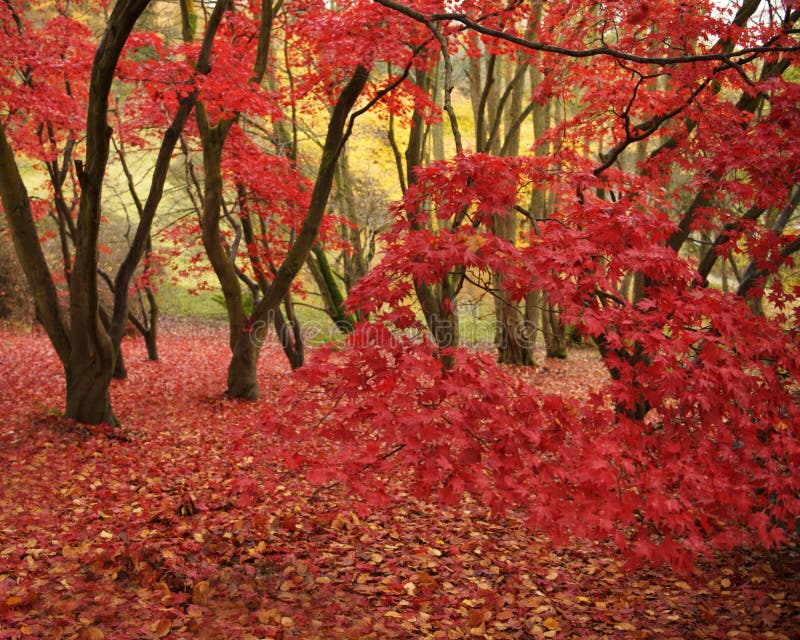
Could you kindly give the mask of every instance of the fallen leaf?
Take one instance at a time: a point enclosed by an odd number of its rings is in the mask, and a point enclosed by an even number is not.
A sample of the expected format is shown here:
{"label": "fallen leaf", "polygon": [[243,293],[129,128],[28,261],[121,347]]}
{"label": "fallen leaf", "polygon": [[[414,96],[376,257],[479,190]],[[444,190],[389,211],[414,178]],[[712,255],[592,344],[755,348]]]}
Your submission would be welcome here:
{"label": "fallen leaf", "polygon": [[483,610],[472,610],[469,615],[467,624],[469,628],[478,627],[484,622],[484,618],[485,614]]}
{"label": "fallen leaf", "polygon": [[560,626],[559,622],[555,618],[549,617],[542,621],[541,625],[550,630],[559,630]]}
{"label": "fallen leaf", "polygon": [[196,605],[202,605],[204,606],[208,604],[208,596],[210,588],[209,582],[204,580],[195,584],[192,591],[192,603]]}
{"label": "fallen leaf", "polygon": [[88,627],[82,630],[80,636],[80,640],[104,640],[105,636],[104,632],[100,629],[96,627],[92,626],[93,627]]}

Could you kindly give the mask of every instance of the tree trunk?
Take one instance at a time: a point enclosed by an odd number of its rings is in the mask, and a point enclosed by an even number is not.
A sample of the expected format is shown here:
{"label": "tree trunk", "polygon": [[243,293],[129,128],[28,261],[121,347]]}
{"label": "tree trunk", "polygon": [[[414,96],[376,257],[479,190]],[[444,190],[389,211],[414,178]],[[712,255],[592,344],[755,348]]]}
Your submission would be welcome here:
{"label": "tree trunk", "polygon": [[147,287],[144,292],[148,302],[146,309],[140,293],[140,304],[142,319],[140,320],[131,315],[131,320],[136,328],[142,336],[144,340],[148,356],[151,361],[159,361],[158,346],[158,333],[159,311],[158,304],[151,288]]}
{"label": "tree trunk", "polygon": [[[280,313],[279,306],[289,293],[293,281],[305,263],[316,241],[321,223],[325,214],[340,152],[350,133],[346,128],[349,114],[366,84],[369,74],[365,67],[357,66],[349,81],[342,90],[333,109],[327,129],[326,137],[309,205],[301,227],[267,291],[253,311],[252,326],[263,325],[270,317],[269,313]],[[251,372],[241,368],[248,347],[242,347],[244,355],[237,355],[236,345],[253,337],[253,359],[257,362],[259,340],[256,333],[249,331],[232,340],[234,355],[229,369],[228,392],[230,396],[251,399],[251,395],[241,395],[240,390],[246,393],[250,391],[250,384],[254,385],[255,398],[258,394],[254,364]],[[236,372],[249,377],[234,384],[233,376]]]}
{"label": "tree trunk", "polygon": [[304,365],[304,346],[300,322],[296,315],[292,299],[291,294],[287,294],[284,300],[284,307],[286,314],[285,318],[280,308],[276,309],[274,313],[274,325],[282,347],[293,371]]}
{"label": "tree trunk", "polygon": [[500,292],[496,301],[496,320],[497,324],[496,339],[496,344],[498,352],[498,362],[505,364],[524,365],[529,366],[535,364],[532,351],[533,344],[529,337],[535,336],[535,332],[530,332],[528,324],[517,305],[510,302],[504,292]]}
{"label": "tree trunk", "polygon": [[257,366],[260,347],[253,332],[240,332],[237,337],[231,340],[231,350],[232,354],[228,369],[227,388],[227,396],[252,401],[258,400],[259,390],[257,379]]}
{"label": "tree trunk", "polygon": [[[476,149],[501,156],[518,156],[520,147],[520,125],[526,116],[523,112],[523,100],[525,92],[525,74],[529,64],[525,61],[515,62],[509,58],[493,55],[487,58],[485,78],[481,91],[471,90],[471,96],[478,98],[478,103],[472,105],[476,115]],[[520,305],[513,301],[505,287],[503,274],[496,272],[492,275],[495,294],[496,345],[499,363],[531,366],[534,362],[532,346],[526,338],[529,328]],[[492,227],[494,235],[513,244],[517,244],[517,213],[512,210],[503,215],[493,216]],[[531,33],[533,21],[526,30]]]}
{"label": "tree trunk", "polygon": [[[115,343],[114,348],[115,352],[114,365],[112,376],[115,379],[123,380],[127,378],[128,375],[121,347],[121,344]],[[99,307],[99,311],[100,319],[106,331],[109,331],[111,326],[111,316],[107,309],[101,304]]]}
{"label": "tree trunk", "polygon": [[[498,361],[503,364],[524,365],[534,365],[534,359],[532,350],[533,345],[528,343],[526,336],[528,327],[520,305],[513,301],[504,285],[503,274],[495,272],[493,276],[493,281],[496,292],[495,298],[496,346],[498,353]],[[515,243],[517,232],[517,222],[515,213],[511,212],[503,216],[495,216],[494,223],[494,231],[497,236]]]}
{"label": "tree trunk", "polygon": [[567,357],[567,349],[569,338],[567,327],[560,320],[558,312],[556,308],[548,302],[544,302],[542,309],[542,326],[547,357],[563,359]]}
{"label": "tree trunk", "polygon": [[[451,275],[446,275],[442,280],[441,285],[435,286],[417,281],[414,282],[415,291],[429,330],[438,350],[446,349],[459,346],[459,338],[458,316],[453,302],[455,295],[450,285]],[[452,369],[456,363],[451,355],[444,355],[439,358],[446,369]],[[445,300],[452,304],[444,304]]]}
{"label": "tree trunk", "polygon": [[33,300],[36,317],[42,324],[61,362],[66,366],[71,349],[69,328],[59,306],[57,290],[39,238],[30,203],[28,192],[20,173],[13,150],[7,140],[3,124],[0,120],[0,202],[4,211],[15,250]]}
{"label": "tree trunk", "polygon": [[541,301],[542,295],[541,291],[529,291],[526,296],[524,309],[525,317],[524,334],[526,346],[532,355],[536,344],[537,337],[539,330],[539,320],[540,314],[539,309]]}
{"label": "tree trunk", "polygon": [[66,367],[66,406],[65,417],[86,424],[107,424],[113,426],[120,426],[118,421],[112,410],[109,394],[109,388],[113,371],[113,366],[99,358],[94,360],[76,359]]}
{"label": "tree trunk", "polygon": [[[504,286],[502,274],[494,273],[493,280],[495,291],[496,346],[498,353],[498,361],[505,364],[526,365],[534,364],[532,349],[533,345],[528,343],[526,336],[528,329],[525,318],[518,304],[513,301]],[[495,232],[497,236],[513,242],[516,237],[517,224],[514,212],[503,216],[496,216],[494,222]]]}
{"label": "tree trunk", "polygon": [[322,297],[326,312],[334,322],[336,326],[341,332],[346,334],[352,331],[357,320],[354,314],[347,313],[345,309],[345,296],[339,287],[324,249],[318,244],[312,249],[312,253],[308,256],[307,265]]}
{"label": "tree trunk", "polygon": [[147,331],[143,335],[149,360],[154,361],[159,361],[158,344],[158,333],[155,318],[153,318]]}
{"label": "tree trunk", "polygon": [[5,228],[2,217],[0,217],[0,319],[12,318],[20,320],[32,318],[32,309],[30,304],[31,296],[25,283],[25,277],[14,253],[14,249],[10,242],[6,239]]}

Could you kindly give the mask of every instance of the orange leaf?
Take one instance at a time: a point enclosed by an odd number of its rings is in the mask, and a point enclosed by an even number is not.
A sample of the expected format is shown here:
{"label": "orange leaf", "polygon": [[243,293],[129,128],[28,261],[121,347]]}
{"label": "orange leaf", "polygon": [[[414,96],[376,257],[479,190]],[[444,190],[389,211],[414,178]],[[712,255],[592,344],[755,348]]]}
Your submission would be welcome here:
{"label": "orange leaf", "polygon": [[103,640],[105,636],[104,632],[100,629],[96,627],[87,627],[81,632],[80,636],[80,640]]}
{"label": "orange leaf", "polygon": [[468,619],[468,626],[471,628],[480,626],[484,621],[484,611],[482,610],[475,609],[470,612]]}
{"label": "orange leaf", "polygon": [[208,602],[208,594],[210,589],[210,585],[208,581],[200,581],[194,585],[192,593],[192,603],[196,605],[206,605]]}
{"label": "orange leaf", "polygon": [[549,630],[554,631],[560,628],[560,624],[555,618],[549,617],[542,622],[543,626]]}
{"label": "orange leaf", "polygon": [[158,638],[166,637],[165,636],[170,633],[171,627],[171,621],[166,619],[161,619],[155,626],[154,631],[154,635]]}

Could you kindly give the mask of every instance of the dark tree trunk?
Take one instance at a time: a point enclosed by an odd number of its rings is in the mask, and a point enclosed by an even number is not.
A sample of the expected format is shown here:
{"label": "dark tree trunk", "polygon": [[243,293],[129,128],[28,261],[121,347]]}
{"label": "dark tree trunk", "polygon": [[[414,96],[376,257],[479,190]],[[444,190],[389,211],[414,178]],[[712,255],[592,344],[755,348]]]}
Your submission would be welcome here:
{"label": "dark tree trunk", "polygon": [[[495,339],[498,352],[498,361],[503,364],[522,365],[533,365],[534,361],[532,349],[533,345],[528,343],[527,336],[527,323],[520,306],[512,300],[504,285],[502,275],[495,273],[493,277],[494,285],[497,291],[495,299],[496,334]],[[504,216],[496,216],[494,222],[496,235],[514,243],[516,237],[516,221],[514,212]]]}
{"label": "dark tree trunk", "polygon": [[[438,283],[432,284],[415,278],[413,282],[415,293],[433,340],[439,350],[457,347],[459,343],[459,330],[455,299],[459,287],[456,282],[461,274],[454,272],[445,275]],[[401,187],[405,194],[407,187],[417,183],[415,169],[423,165],[424,153],[425,120],[421,111],[415,109],[404,155],[405,163],[405,175],[402,171],[402,160],[396,146],[395,151]],[[427,71],[417,70],[415,80],[415,84],[426,93],[430,93],[432,80]],[[412,229],[416,230],[426,227],[430,228],[431,220],[409,213],[409,222]],[[451,369],[456,365],[453,356],[445,354],[439,358],[446,369]],[[394,141],[393,131],[389,138]]]}
{"label": "dark tree trunk", "polygon": [[159,361],[158,346],[158,332],[159,312],[158,305],[152,290],[148,288],[145,291],[145,295],[148,301],[147,309],[141,297],[141,291],[139,294],[140,311],[142,316],[140,320],[133,312],[129,313],[129,320],[144,339],[148,357],[152,361]]}
{"label": "dark tree trunk", "polygon": [[498,362],[506,364],[530,366],[534,364],[533,351],[533,344],[530,338],[536,334],[529,331],[528,323],[522,316],[516,305],[511,306],[509,301],[498,303],[496,310],[497,325],[496,342],[498,353]]}
{"label": "dark tree trunk", "polygon": [[[448,306],[443,304],[443,300],[452,301],[455,296],[451,286],[451,275],[446,275],[443,279],[441,285],[436,287],[418,281],[414,282],[415,291],[428,327],[434,342],[440,351],[459,346],[459,339],[458,317],[454,305]],[[451,355],[445,354],[440,357],[442,363],[446,369],[452,369],[455,365],[455,360]]]}
{"label": "dark tree trunk", "polygon": [[321,246],[315,245],[308,259],[308,266],[322,297],[326,312],[334,322],[339,330],[343,333],[350,333],[353,329],[356,322],[356,316],[345,311],[345,294],[341,291],[324,250]]}
{"label": "dark tree trunk", "polygon": [[0,319],[11,318],[22,320],[30,320],[33,312],[29,302],[31,298],[25,282],[25,278],[10,242],[6,239],[3,218],[0,216]]}
{"label": "dark tree trunk", "polygon": [[569,340],[569,334],[566,326],[561,321],[557,309],[552,305],[545,301],[542,310],[542,326],[547,357],[563,359],[567,357],[567,348]]}
{"label": "dark tree trunk", "polygon": [[285,317],[280,309],[276,309],[274,315],[274,326],[284,352],[293,370],[300,368],[304,363],[304,346],[300,322],[296,315],[292,301],[291,294],[287,294],[284,303]]}
{"label": "dark tree trunk", "polygon": [[157,337],[157,326],[154,322],[143,335],[149,360],[158,362],[159,358]]}
{"label": "dark tree trunk", "polygon": [[[115,352],[114,365],[112,376],[113,378],[123,380],[128,378],[127,369],[124,361],[124,357],[121,348],[121,344],[115,344],[114,347]],[[99,306],[99,313],[102,324],[106,331],[109,331],[111,326],[111,316],[104,306]]]}
{"label": "dark tree trunk", "polygon": [[127,368],[124,361],[124,357],[122,352],[121,347],[116,347],[116,354],[114,368],[112,375],[113,379],[123,380],[127,379],[128,375]]}
{"label": "dark tree trunk", "polygon": [[94,361],[70,363],[66,369],[66,406],[65,417],[85,424],[106,424],[118,427],[119,423],[112,409],[109,394],[109,388],[114,365],[99,359]]}
{"label": "dark tree trunk", "polygon": [[257,378],[257,365],[260,348],[254,332],[240,332],[236,338],[231,340],[231,350],[232,354],[228,369],[227,388],[227,395],[233,398],[238,398],[251,401],[257,400],[259,396],[259,390]]}
{"label": "dark tree trunk", "polygon": [[[366,84],[368,73],[366,69],[360,66],[355,69],[349,82],[343,89],[332,112],[311,199],[303,224],[286,256],[277,271],[269,288],[254,310],[251,318],[253,327],[265,326],[272,313],[280,313],[279,305],[289,293],[292,282],[306,262],[316,240],[320,226],[326,210],[339,154],[349,134],[346,130],[348,115],[358,97]],[[255,331],[246,330],[232,333],[231,343],[232,357],[228,372],[228,396],[250,400],[258,399],[256,369],[261,337]]]}

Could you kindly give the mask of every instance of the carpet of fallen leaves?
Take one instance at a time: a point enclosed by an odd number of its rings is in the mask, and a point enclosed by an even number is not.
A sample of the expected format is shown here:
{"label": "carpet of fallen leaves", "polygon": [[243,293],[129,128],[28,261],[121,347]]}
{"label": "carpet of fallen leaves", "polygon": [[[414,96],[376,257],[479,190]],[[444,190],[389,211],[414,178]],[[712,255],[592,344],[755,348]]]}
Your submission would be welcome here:
{"label": "carpet of fallen leaves", "polygon": [[[498,517],[469,502],[454,510],[403,498],[390,508],[359,518],[341,486],[318,493],[268,455],[270,443],[259,430],[258,413],[270,404],[288,372],[278,348],[266,348],[260,373],[264,399],[256,406],[222,398],[227,338],[220,327],[176,324],[163,330],[160,362],[147,361],[140,342],[131,338],[124,344],[130,379],[113,383],[113,402],[124,429],[85,428],[60,419],[64,382],[57,360],[43,334],[0,328],[0,639],[295,638],[783,638],[799,638],[797,550],[766,554],[758,551],[706,560],[690,575],[678,575],[666,567],[626,571],[623,560],[601,545],[581,543],[557,551],[510,517]],[[603,371],[590,351],[577,351],[566,361],[549,361],[524,373],[530,380],[566,394],[584,394]]]}

